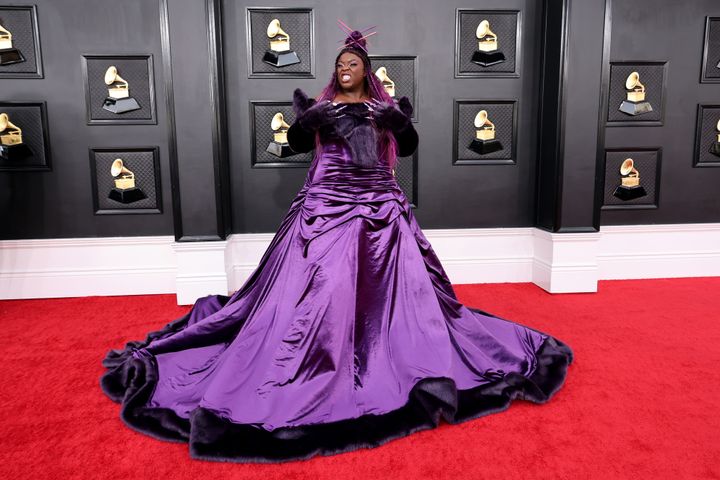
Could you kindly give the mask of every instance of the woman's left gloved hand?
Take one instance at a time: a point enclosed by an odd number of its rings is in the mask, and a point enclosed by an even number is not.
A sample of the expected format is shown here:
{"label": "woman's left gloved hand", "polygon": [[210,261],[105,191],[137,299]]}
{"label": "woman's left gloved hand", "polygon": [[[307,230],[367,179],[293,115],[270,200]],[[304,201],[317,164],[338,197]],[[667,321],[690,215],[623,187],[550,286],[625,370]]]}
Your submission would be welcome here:
{"label": "woman's left gloved hand", "polygon": [[[412,109],[410,105],[410,114],[407,114],[405,110],[401,109],[404,105],[403,100],[407,101],[407,97],[403,97],[398,105],[392,103],[379,101],[375,99],[371,99],[364,102],[370,111],[377,127],[381,129],[387,129],[396,132],[402,131],[411,123],[410,116]],[[407,104],[409,107],[409,100]]]}

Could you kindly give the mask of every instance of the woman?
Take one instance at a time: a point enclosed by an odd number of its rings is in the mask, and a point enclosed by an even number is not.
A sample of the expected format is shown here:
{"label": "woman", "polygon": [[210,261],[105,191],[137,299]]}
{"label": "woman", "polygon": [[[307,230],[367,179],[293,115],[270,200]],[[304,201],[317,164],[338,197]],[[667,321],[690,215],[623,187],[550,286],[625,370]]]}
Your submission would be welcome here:
{"label": "woman", "polygon": [[373,73],[362,34],[354,30],[338,56],[332,79],[316,100],[296,89],[293,103],[298,118],[287,133],[290,146],[298,152],[316,150],[304,184],[258,266],[242,288],[229,297],[216,295],[199,299],[187,315],[150,334],[144,342],[129,342],[124,350],[110,351],[103,363],[109,369],[100,382],[109,397],[122,404],[122,417],[130,427],[162,439],[188,442],[193,458],[250,462],[276,462],[372,447],[412,432],[437,426],[441,417],[453,424],[506,409],[514,397],[544,404],[562,385],[573,353],[567,345],[549,335],[460,304],[440,263],[424,235],[392,173],[397,157],[413,153],[419,140],[410,120],[412,109],[406,97],[395,105]]}

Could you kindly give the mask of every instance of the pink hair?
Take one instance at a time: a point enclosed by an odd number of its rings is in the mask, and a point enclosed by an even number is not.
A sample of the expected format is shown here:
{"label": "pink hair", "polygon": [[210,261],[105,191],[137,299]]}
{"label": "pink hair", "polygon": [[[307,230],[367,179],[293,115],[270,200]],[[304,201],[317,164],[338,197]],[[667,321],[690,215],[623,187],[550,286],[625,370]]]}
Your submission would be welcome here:
{"label": "pink hair", "polygon": [[[369,63],[369,58],[352,48],[341,51],[338,57],[343,53],[348,51],[359,56],[363,60],[364,68],[364,83],[366,92],[369,94],[370,98],[393,104],[394,100],[385,90],[380,81],[373,72]],[[379,159],[385,158],[391,169],[394,168],[397,162],[397,143],[393,134],[388,130],[382,130],[380,137],[380,148]],[[335,68],[329,82],[323,89],[317,99],[318,102],[326,100],[332,101],[338,93],[342,91],[337,78],[337,71]],[[321,146],[318,134],[316,137],[316,152],[321,151]]]}

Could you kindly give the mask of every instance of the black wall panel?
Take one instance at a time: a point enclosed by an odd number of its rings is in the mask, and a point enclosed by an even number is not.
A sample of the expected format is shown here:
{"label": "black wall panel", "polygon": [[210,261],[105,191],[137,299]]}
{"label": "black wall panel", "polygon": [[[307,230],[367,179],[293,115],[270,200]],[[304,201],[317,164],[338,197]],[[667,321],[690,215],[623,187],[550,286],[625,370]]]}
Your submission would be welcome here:
{"label": "black wall panel", "polygon": [[[44,78],[32,79],[0,78],[0,101],[46,102],[52,163],[52,171],[36,172],[0,172],[0,239],[173,234],[173,226],[171,210],[167,144],[168,124],[162,87],[164,79],[162,68],[156,60],[155,70],[157,125],[87,125],[85,92],[82,63],[83,55],[100,54],[150,54],[157,60],[161,59],[160,24],[158,1],[126,0],[120,2],[108,0],[79,1],[34,0],[27,5],[37,5]],[[88,160],[89,148],[113,147],[158,146],[161,171],[163,204],[167,206],[162,214],[130,215],[95,215],[92,188],[93,179]],[[0,7],[26,3],[0,1]]]}
{"label": "black wall panel", "polygon": [[694,0],[690,2],[679,2],[671,0],[635,0],[631,2],[612,0],[609,58],[610,62],[637,61],[650,61],[667,62],[664,122],[660,126],[629,125],[601,127],[605,136],[604,147],[608,149],[625,149],[662,147],[662,162],[659,181],[661,195],[656,209],[601,209],[601,224],[634,224],[716,222],[720,221],[720,165],[696,166],[694,156],[698,104],[717,104],[720,97],[720,84],[700,83],[705,35],[706,17],[720,16],[720,3],[715,0]]}
{"label": "black wall panel", "polygon": [[[329,80],[339,43],[345,37],[335,21],[340,18],[354,28],[363,28],[375,25],[378,33],[370,38],[370,53],[378,55],[418,55],[418,100],[414,106],[420,115],[415,125],[420,137],[418,156],[418,206],[415,213],[423,228],[449,228],[515,226],[532,226],[534,221],[535,177],[539,73],[541,3],[534,0],[484,1],[481,10],[520,10],[522,17],[522,56],[516,59],[520,78],[456,78],[454,61],[456,8],[480,7],[460,0],[441,2],[427,0],[328,2],[310,0],[296,6],[313,8],[315,23],[315,78],[248,78],[246,59],[247,39],[245,29],[246,7],[270,6],[274,3],[227,0],[223,2],[230,169],[232,176],[233,232],[269,232],[275,230],[305,178],[307,168],[251,168],[249,102],[263,100],[290,101],[294,88],[299,87],[315,97]],[[453,143],[452,120],[454,99],[518,100],[517,164],[501,165],[452,165]]]}
{"label": "black wall panel", "polygon": [[[535,226],[554,231],[593,231],[603,224],[720,222],[720,163],[696,153],[696,142],[705,149],[713,134],[713,118],[697,120],[698,105],[718,105],[720,83],[713,83],[720,54],[714,31],[706,31],[707,16],[720,25],[720,3],[714,0],[675,1],[653,0],[583,2],[578,0],[488,0],[478,4],[454,0],[439,3],[428,0],[329,2],[314,0],[291,6],[312,11],[314,51],[306,74],[267,77],[248,69],[247,8],[290,7],[266,1],[216,0],[128,0],[121,3],[106,0],[37,0],[23,5],[36,6],[42,70],[37,79],[0,75],[0,102],[46,102],[50,171],[0,170],[0,239],[174,234],[183,241],[220,239],[232,232],[274,232],[304,180],[308,168],[252,168],[250,107],[253,101],[289,102],[296,86],[315,96],[329,79],[338,43],[344,36],[335,21],[339,17],[354,27],[378,26],[369,46],[372,54],[416,56],[415,105],[420,147],[411,167],[402,172],[404,184],[415,192],[416,215],[424,228]],[[148,55],[152,57],[155,116],[152,124],[87,124],[83,55]],[[93,179],[87,156],[90,149],[158,147],[160,209],[149,209],[147,214],[96,215],[93,203]],[[464,10],[519,12],[520,34],[514,68],[519,78],[456,74],[456,13]],[[457,100],[515,101],[517,120],[513,161],[505,164],[453,162],[453,106]],[[665,62],[662,122],[608,123],[611,62]],[[604,208],[607,151],[662,148],[662,162],[658,164],[657,206],[651,209]],[[0,0],[0,7],[19,3]]]}

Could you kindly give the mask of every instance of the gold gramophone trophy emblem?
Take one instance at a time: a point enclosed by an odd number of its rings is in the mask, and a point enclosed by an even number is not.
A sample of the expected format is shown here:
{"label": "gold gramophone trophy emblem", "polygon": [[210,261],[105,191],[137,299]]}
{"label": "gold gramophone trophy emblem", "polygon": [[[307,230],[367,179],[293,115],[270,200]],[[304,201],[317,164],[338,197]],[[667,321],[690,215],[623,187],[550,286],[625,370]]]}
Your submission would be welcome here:
{"label": "gold gramophone trophy emblem", "polygon": [[11,32],[10,32],[1,25],[0,26],[0,65],[3,66],[24,62],[25,58],[18,49],[13,47],[12,36]]}
{"label": "gold gramophone trophy emblem", "polygon": [[627,96],[619,108],[620,111],[626,114],[633,116],[641,115],[653,111],[651,104],[646,99],[646,91],[645,87],[640,81],[640,77],[638,72],[632,72],[627,78],[625,84],[625,88],[627,92]]}
{"label": "gold gramophone trophy emblem", "polygon": [[265,52],[262,61],[276,67],[283,67],[294,64],[300,63],[297,53],[290,49],[290,36],[281,28],[279,19],[273,19],[268,25],[266,33],[270,40],[270,48]]}
{"label": "gold gramophone trophy emblem", "polygon": [[395,83],[388,75],[386,66],[380,66],[375,72],[376,77],[379,79],[384,89],[391,97],[395,97]]}
{"label": "gold gramophone trophy emblem", "polygon": [[32,150],[23,141],[23,137],[21,128],[11,122],[7,113],[0,113],[0,158],[11,161],[20,160],[33,156]]}
{"label": "gold gramophone trophy emblem", "polygon": [[640,184],[640,179],[638,170],[634,166],[634,161],[632,158],[628,158],[623,161],[620,168],[621,180],[621,185],[617,186],[613,194],[616,197],[624,201],[636,199],[647,195],[646,191]]}
{"label": "gold gramophone trophy emblem", "polygon": [[503,149],[501,142],[495,138],[496,130],[495,124],[490,121],[486,110],[481,110],[476,115],[474,121],[474,125],[476,129],[476,138],[474,138],[468,148],[473,151],[482,155],[492,153]]}
{"label": "gold gramophone trophy emblem", "polygon": [[720,157],[720,120],[719,120],[716,125],[716,130],[717,136],[716,141],[714,141],[710,148],[710,153],[716,156]]}
{"label": "gold gramophone trophy emblem", "polygon": [[478,48],[472,55],[471,62],[484,67],[488,67],[494,65],[504,62],[506,58],[503,52],[498,49],[498,36],[490,29],[490,24],[488,20],[482,20],[476,29],[476,37],[478,40]]}
{"label": "gold gramophone trophy emblem", "polygon": [[141,108],[137,101],[129,94],[129,83],[119,75],[118,70],[115,66],[110,66],[106,71],[104,78],[104,82],[108,87],[108,96],[104,101],[102,108],[113,113],[120,114],[140,109]]}
{"label": "gold gramophone trophy emblem", "polygon": [[109,193],[108,198],[124,204],[129,204],[147,198],[146,194],[140,189],[136,187],[135,178],[134,173],[124,166],[123,160],[119,158],[113,161],[110,172],[115,179],[114,182],[115,186]]}
{"label": "gold gramophone trophy emblem", "polygon": [[280,158],[284,158],[296,154],[290,147],[287,138],[287,132],[290,126],[290,125],[285,122],[283,114],[279,112],[273,116],[271,123],[271,127],[273,131],[273,139],[269,144],[266,151]]}

